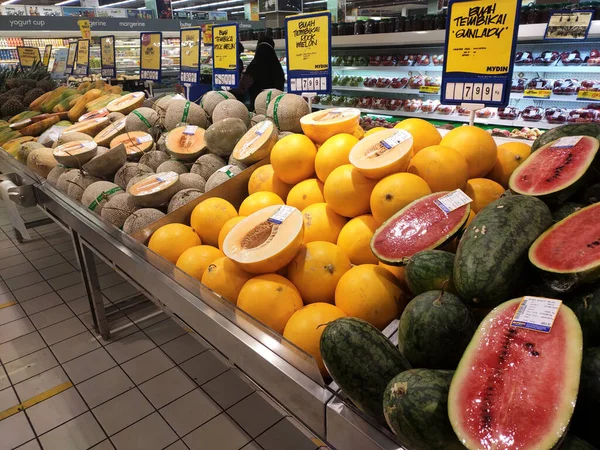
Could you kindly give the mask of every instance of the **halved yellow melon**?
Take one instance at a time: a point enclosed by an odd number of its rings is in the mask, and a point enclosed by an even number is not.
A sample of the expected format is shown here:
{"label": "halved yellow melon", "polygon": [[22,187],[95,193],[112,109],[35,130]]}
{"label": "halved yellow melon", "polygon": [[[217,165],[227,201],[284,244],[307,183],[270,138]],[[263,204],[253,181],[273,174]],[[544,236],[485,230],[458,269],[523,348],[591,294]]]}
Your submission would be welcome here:
{"label": "halved yellow melon", "polygon": [[93,141],[87,141],[79,140],[66,143],[56,147],[53,151],[53,155],[57,162],[63,166],[79,168],[93,158],[97,152],[97,144]]}
{"label": "halved yellow melon", "polygon": [[278,138],[278,132],[273,122],[268,119],[258,123],[247,131],[241,139],[237,143],[233,151],[233,158],[245,164],[251,164],[260,161],[269,155]]}
{"label": "halved yellow melon", "polygon": [[142,92],[133,92],[123,96],[114,100],[106,105],[106,109],[110,112],[119,112],[126,115],[139,107],[141,107],[145,99],[145,94]]}
{"label": "halved yellow melon", "polygon": [[127,132],[116,137],[110,141],[110,148],[114,148],[120,144],[124,144],[125,146],[128,158],[132,159],[139,158],[144,153],[150,151],[154,148],[154,142],[150,134],[140,131],[136,131],[132,132]]}
{"label": "halved yellow melon", "polygon": [[278,271],[290,263],[302,245],[303,231],[303,220],[301,212],[297,209],[289,206],[273,205],[262,209],[250,215],[233,227],[223,242],[223,251],[227,257],[233,260],[245,271],[256,274],[271,273]]}
{"label": "halved yellow melon", "polygon": [[79,122],[83,122],[91,119],[103,117],[107,116],[111,112],[106,109],[107,108],[102,108],[102,109],[89,112],[80,116],[78,120]]}
{"label": "halved yellow melon", "polygon": [[82,122],[78,122],[66,128],[61,134],[66,134],[72,132],[78,132],[86,134],[90,136],[94,136],[110,124],[110,120],[106,117],[98,117]]}
{"label": "halved yellow melon", "polygon": [[406,171],[413,153],[413,139],[411,134],[404,130],[398,129],[386,129],[367,136],[356,144],[352,149],[349,156],[350,163],[361,173],[368,178],[379,179],[394,173]]}
{"label": "halved yellow melon", "polygon": [[125,126],[126,116],[114,122],[110,123],[94,137],[94,141],[100,146],[108,146],[113,139],[118,136],[125,132]]}
{"label": "halved yellow melon", "polygon": [[359,124],[360,116],[360,110],[355,108],[335,108],[322,110],[306,115],[299,120],[304,134],[317,144],[322,144],[329,138],[337,134],[344,133],[353,134],[356,130]]}
{"label": "halved yellow melon", "polygon": [[206,145],[204,137],[205,130],[195,125],[185,125],[172,129],[168,134],[166,140],[166,145],[168,153],[180,160],[185,161],[196,161],[202,154],[206,152]]}
{"label": "halved yellow melon", "polygon": [[164,205],[169,202],[173,195],[179,191],[179,174],[172,172],[163,172],[156,174],[152,174],[131,186],[127,192],[130,194],[135,205],[144,208],[152,208]]}

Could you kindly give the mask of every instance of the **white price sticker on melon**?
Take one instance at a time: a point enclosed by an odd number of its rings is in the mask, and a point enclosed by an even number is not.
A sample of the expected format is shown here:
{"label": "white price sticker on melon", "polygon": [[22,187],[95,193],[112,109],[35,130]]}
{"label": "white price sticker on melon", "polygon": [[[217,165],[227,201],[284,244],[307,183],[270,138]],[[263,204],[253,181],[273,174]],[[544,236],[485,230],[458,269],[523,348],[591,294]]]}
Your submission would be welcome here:
{"label": "white price sticker on melon", "polygon": [[296,208],[289,206],[281,206],[267,221],[271,223],[280,224],[281,224],[293,213]]}
{"label": "white price sticker on melon", "polygon": [[445,195],[434,201],[437,206],[443,211],[447,214],[459,208],[472,202],[473,200],[466,194],[460,189],[455,190]]}
{"label": "white price sticker on melon", "polygon": [[530,296],[524,296],[515,314],[511,323],[513,327],[523,328],[546,333],[550,332],[555,319],[557,315],[562,302],[561,300]]}
{"label": "white price sticker on melon", "polygon": [[571,148],[573,147],[581,140],[582,136],[572,136],[568,137],[565,137],[561,138],[554,142],[551,146],[551,148]]}
{"label": "white price sticker on melon", "polygon": [[194,135],[198,129],[198,126],[192,125],[187,125],[184,130],[183,133],[183,134],[190,135]]}
{"label": "white price sticker on melon", "polygon": [[412,139],[412,135],[408,132],[404,130],[399,130],[391,136],[381,141],[382,145],[389,150],[395,147],[401,143],[410,139]]}

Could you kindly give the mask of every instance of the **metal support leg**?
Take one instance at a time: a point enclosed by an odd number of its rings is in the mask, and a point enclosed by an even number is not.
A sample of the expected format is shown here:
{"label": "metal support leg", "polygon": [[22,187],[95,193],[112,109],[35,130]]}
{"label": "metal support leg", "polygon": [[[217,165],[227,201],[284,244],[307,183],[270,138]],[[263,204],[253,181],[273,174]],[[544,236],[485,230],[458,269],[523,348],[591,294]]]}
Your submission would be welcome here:
{"label": "metal support leg", "polygon": [[104,340],[110,339],[110,332],[105,309],[98,278],[93,252],[82,243],[78,235],[75,231],[71,230],[72,240],[79,263],[82,276],[90,304],[91,311],[95,330],[99,333]]}

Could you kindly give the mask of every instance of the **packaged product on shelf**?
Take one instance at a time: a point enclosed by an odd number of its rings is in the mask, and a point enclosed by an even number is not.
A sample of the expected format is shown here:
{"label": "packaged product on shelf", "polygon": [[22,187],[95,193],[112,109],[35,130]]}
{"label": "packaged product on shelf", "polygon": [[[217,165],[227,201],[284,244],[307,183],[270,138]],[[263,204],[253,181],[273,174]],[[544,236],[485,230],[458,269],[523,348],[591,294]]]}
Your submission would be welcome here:
{"label": "packaged product on shelf", "polygon": [[583,59],[581,58],[581,54],[579,50],[574,50],[570,52],[566,51],[560,54],[561,61],[563,65],[573,66],[577,66],[583,64]]}
{"label": "packaged product on shelf", "polygon": [[385,99],[385,108],[386,110],[395,111],[399,110],[403,105],[404,101],[401,99]]}
{"label": "packaged product on shelf", "polygon": [[567,79],[563,80],[555,80],[553,84],[553,88],[552,90],[553,94],[562,95],[575,95],[579,91],[580,85],[579,81],[575,79]]}
{"label": "packaged product on shelf", "polygon": [[578,109],[570,111],[566,122],[573,123],[583,123],[600,122],[600,114],[598,110],[580,108],[582,109]]}
{"label": "packaged product on shelf", "polygon": [[414,62],[416,59],[416,55],[411,54],[409,55],[405,55],[401,57],[398,61],[398,66],[412,66]]}
{"label": "packaged product on shelf", "polygon": [[424,77],[421,75],[415,75],[417,76],[412,76],[409,80],[409,88],[412,89],[418,89],[422,86],[424,85]]}
{"label": "packaged product on shelf", "polygon": [[389,87],[391,83],[391,79],[383,77],[379,77],[374,85],[378,88],[385,88]]}
{"label": "packaged product on shelf", "polygon": [[549,66],[555,63],[559,59],[560,55],[557,51],[543,51],[539,56],[535,58],[534,64],[542,66]]}
{"label": "packaged product on shelf", "polygon": [[513,78],[512,81],[511,88],[511,92],[518,93],[523,93],[527,84],[529,80],[526,78]]}
{"label": "packaged product on shelf", "polygon": [[343,106],[348,107],[356,107],[358,103],[358,98],[356,97],[348,96],[344,98],[343,102]]}
{"label": "packaged product on shelf", "polygon": [[539,107],[531,106],[527,106],[523,111],[521,115],[522,119],[526,121],[538,122],[541,121],[544,116],[544,109]]}
{"label": "packaged product on shelf", "polygon": [[396,66],[398,62],[398,57],[396,56],[383,56],[381,62],[381,66]]}
{"label": "packaged product on shelf", "polygon": [[373,105],[374,99],[373,97],[360,97],[359,100],[357,107],[365,109],[371,109]]}
{"label": "packaged product on shelf", "polygon": [[391,82],[391,88],[398,89],[400,89],[406,87],[409,81],[409,77],[403,77],[401,78],[393,78]]}
{"label": "packaged product on shelf", "polygon": [[590,66],[596,66],[600,65],[600,50],[596,49],[592,49],[590,53],[589,57],[587,60],[587,64]]}
{"label": "packaged product on shelf", "polygon": [[437,109],[440,104],[441,103],[437,100],[425,100],[421,106],[421,110],[426,113],[432,113]]}
{"label": "packaged product on shelf", "polygon": [[527,89],[550,90],[553,88],[552,80],[546,79],[539,77],[537,77],[532,79],[527,83],[526,88]]}
{"label": "packaged product on shelf", "polygon": [[442,54],[438,55],[433,55],[432,60],[434,66],[442,66],[444,61],[444,55]]}
{"label": "packaged product on shelf", "polygon": [[382,98],[374,98],[373,101],[371,108],[374,109],[380,110],[384,110],[385,108],[385,103],[386,99]]}
{"label": "packaged product on shelf", "polygon": [[449,115],[453,114],[456,108],[454,105],[445,105],[441,104],[436,108],[435,112],[438,114],[445,115]]}
{"label": "packaged product on shelf", "polygon": [[518,51],[520,52],[516,52],[515,59],[515,65],[533,65],[534,60],[533,55],[533,53],[529,51]]}
{"label": "packaged product on shelf", "polygon": [[435,76],[426,76],[424,80],[424,85],[427,86],[432,86],[436,87],[441,86],[441,77]]}
{"label": "packaged product on shelf", "polygon": [[403,110],[409,112],[417,112],[420,110],[423,103],[422,100],[418,99],[412,99],[414,100],[409,100],[405,102],[403,106]]}
{"label": "packaged product on shelf", "polygon": [[545,118],[548,123],[555,124],[563,124],[567,122],[568,110],[564,108],[552,107],[554,108],[546,108],[545,113]]}
{"label": "packaged product on shelf", "polygon": [[488,119],[494,116],[495,112],[494,108],[491,108],[487,107],[476,111],[475,114],[477,118]]}
{"label": "packaged product on shelf", "polygon": [[425,54],[421,55],[418,55],[416,65],[421,66],[426,66],[430,65],[431,59],[429,54]]}
{"label": "packaged product on shelf", "polygon": [[377,78],[371,77],[367,77],[364,81],[363,83],[364,87],[368,87],[370,88],[375,87],[377,80]]}
{"label": "packaged product on shelf", "polygon": [[580,91],[600,91],[600,80],[585,80],[581,82]]}
{"label": "packaged product on shelf", "polygon": [[506,106],[508,107],[498,108],[498,116],[500,119],[509,120],[515,120],[519,117],[520,113],[520,111],[517,107],[511,106]]}
{"label": "packaged product on shelf", "polygon": [[471,112],[469,109],[458,106],[456,109],[457,114],[460,116],[469,116]]}

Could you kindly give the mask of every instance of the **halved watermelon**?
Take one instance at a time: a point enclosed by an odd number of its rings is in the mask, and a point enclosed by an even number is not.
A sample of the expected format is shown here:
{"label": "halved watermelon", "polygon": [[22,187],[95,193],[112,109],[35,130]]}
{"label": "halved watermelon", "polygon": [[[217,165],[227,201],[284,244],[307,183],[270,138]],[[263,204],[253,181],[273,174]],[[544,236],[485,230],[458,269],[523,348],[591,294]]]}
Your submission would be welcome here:
{"label": "halved watermelon", "polygon": [[376,230],[371,240],[371,248],[374,254],[384,263],[392,265],[406,265],[407,258],[423,250],[438,248],[460,231],[465,224],[470,212],[470,206],[466,204],[446,214],[434,201],[449,193],[447,192],[438,192],[417,199],[395,214]]}
{"label": "halved watermelon", "polygon": [[550,449],[558,442],[565,432],[573,413],[578,390],[582,357],[582,333],[575,314],[565,305],[560,306],[550,333],[510,326],[522,298],[503,303],[488,314],[479,327],[463,356],[455,373],[449,390],[448,409],[451,424],[460,441],[469,449],[517,449],[521,450]]}
{"label": "halved watermelon", "polygon": [[600,276],[600,203],[596,203],[580,210],[568,216],[548,229],[536,239],[529,249],[529,259],[533,265],[546,272],[569,278],[573,278],[578,282],[588,283],[596,281]]}
{"label": "halved watermelon", "polygon": [[571,195],[590,168],[596,156],[599,146],[598,139],[587,136],[571,136],[561,138],[545,145],[528,157],[512,174],[509,181],[509,186],[512,191],[521,194],[539,197],[554,198],[559,202],[563,201]]}

